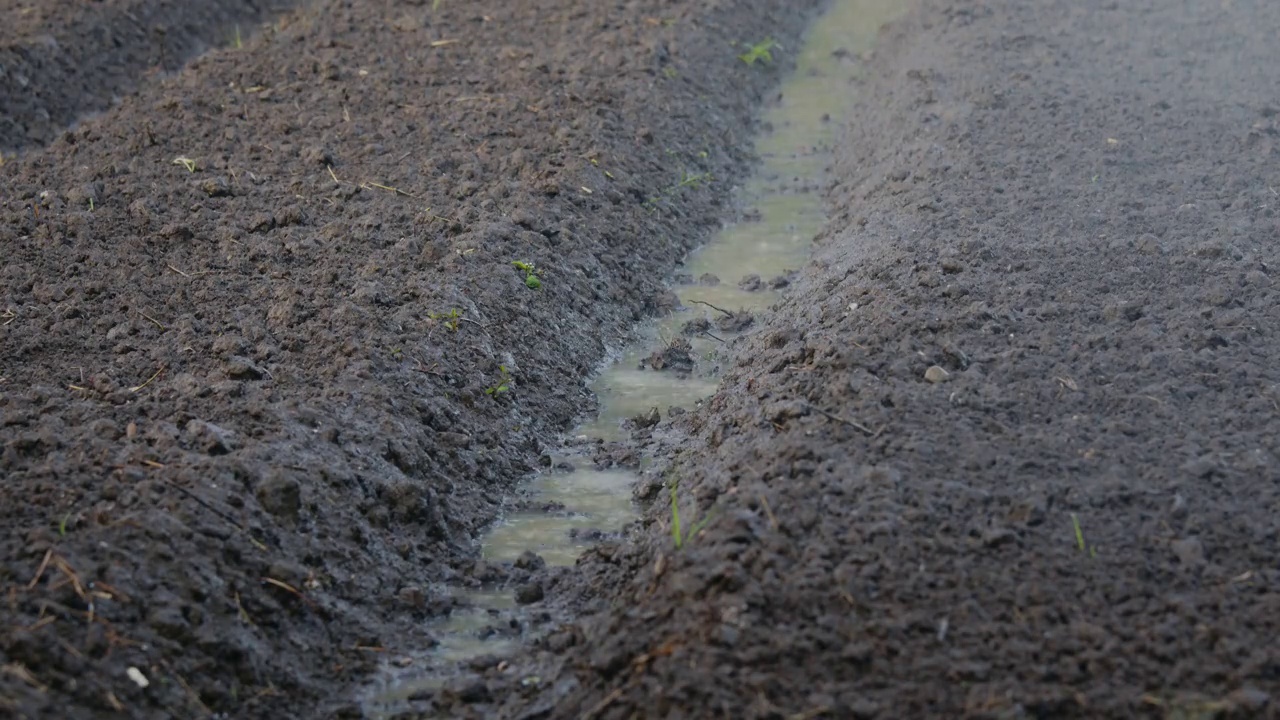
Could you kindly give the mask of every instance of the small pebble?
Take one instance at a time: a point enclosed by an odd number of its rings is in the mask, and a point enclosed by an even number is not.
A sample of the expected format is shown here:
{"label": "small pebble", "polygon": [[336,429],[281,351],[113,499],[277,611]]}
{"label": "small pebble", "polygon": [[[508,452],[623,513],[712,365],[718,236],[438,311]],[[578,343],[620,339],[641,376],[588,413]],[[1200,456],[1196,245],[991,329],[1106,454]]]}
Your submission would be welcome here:
{"label": "small pebble", "polygon": [[1170,547],[1180,564],[1186,567],[1193,568],[1205,563],[1205,554],[1203,546],[1199,539],[1192,537],[1172,541]]}
{"label": "small pebble", "polygon": [[950,375],[946,370],[939,366],[935,365],[928,368],[924,374],[924,379],[931,383],[940,383],[946,381]]}

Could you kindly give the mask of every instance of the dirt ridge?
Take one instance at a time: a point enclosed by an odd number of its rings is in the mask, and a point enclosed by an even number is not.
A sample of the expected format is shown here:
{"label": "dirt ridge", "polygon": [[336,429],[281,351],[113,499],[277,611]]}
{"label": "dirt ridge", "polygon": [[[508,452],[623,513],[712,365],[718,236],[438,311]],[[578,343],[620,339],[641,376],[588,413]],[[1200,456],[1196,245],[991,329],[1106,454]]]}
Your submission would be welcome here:
{"label": "dirt ridge", "polygon": [[166,2],[159,0],[116,0],[87,4],[73,0],[60,0],[23,5],[18,3],[5,8],[0,36],[0,152],[13,152],[46,144],[82,116],[106,110],[122,97],[212,47],[233,47],[256,34],[258,24],[295,6],[294,0],[207,0],[199,2]]}
{"label": "dirt ridge", "polygon": [[[681,3],[641,0],[586,6],[574,1],[356,4],[334,1],[314,3],[236,51],[213,51],[0,170],[0,239],[8,255],[0,276],[0,559],[0,666],[0,708],[19,717],[320,716],[356,716],[355,693],[387,654],[430,646],[422,621],[450,609],[443,583],[469,583],[494,571],[475,561],[472,539],[547,444],[591,403],[581,383],[612,341],[652,308],[663,277],[727,212],[729,182],[750,160],[746,134],[763,96],[784,68],[740,63],[740,44],[770,35],[787,43],[803,29],[806,7],[751,0]],[[536,265],[537,290],[513,261]],[[687,174],[706,174],[715,182],[682,184]]]}
{"label": "dirt ridge", "polygon": [[[1277,717],[1280,713],[1280,578],[1275,565],[1280,495],[1277,352],[1279,319],[1276,142],[1277,48],[1265,30],[1280,21],[1274,4],[1259,2],[1176,8],[1163,3],[926,2],[886,30],[851,113],[830,192],[832,221],[792,292],[763,330],[739,346],[737,364],[706,408],[669,422],[680,442],[643,444],[661,462],[644,487],[655,500],[634,540],[594,551],[547,592],[587,609],[584,618],[502,673],[483,673],[502,710],[474,709],[472,717],[577,718],[981,717],[986,718]],[[705,530],[678,550],[672,546],[667,488],[677,479],[685,517],[711,515]],[[535,691],[506,685],[528,675],[542,679]]]}

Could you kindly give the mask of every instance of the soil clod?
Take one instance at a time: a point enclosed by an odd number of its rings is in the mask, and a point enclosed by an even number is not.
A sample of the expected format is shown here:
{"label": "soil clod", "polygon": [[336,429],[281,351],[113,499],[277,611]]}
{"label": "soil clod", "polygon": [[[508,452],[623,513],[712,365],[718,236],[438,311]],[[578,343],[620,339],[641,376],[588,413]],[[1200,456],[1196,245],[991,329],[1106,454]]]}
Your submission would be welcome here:
{"label": "soil clod", "polygon": [[683,375],[691,374],[695,367],[692,344],[684,336],[674,339],[663,347],[653,352],[642,364],[642,369],[646,366],[651,369],[659,371],[667,371]]}
{"label": "soil clod", "polygon": [[518,604],[525,605],[535,603],[541,601],[545,596],[543,585],[538,582],[532,582],[518,586],[515,591],[515,599]]}

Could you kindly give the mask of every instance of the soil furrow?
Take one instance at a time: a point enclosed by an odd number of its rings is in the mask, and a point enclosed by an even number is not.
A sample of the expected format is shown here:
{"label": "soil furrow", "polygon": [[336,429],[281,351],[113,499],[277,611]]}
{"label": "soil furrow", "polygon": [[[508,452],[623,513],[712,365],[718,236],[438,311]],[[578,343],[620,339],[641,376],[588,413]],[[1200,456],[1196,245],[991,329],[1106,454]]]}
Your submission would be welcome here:
{"label": "soil furrow", "polygon": [[257,24],[298,4],[293,0],[116,0],[87,3],[82,0],[61,0],[40,3],[12,2],[0,11],[0,152],[10,152],[46,144],[84,115],[104,111],[124,96],[174,70],[193,57],[213,47],[241,48],[257,30]]}
{"label": "soil furrow", "polygon": [[[740,344],[736,366],[708,407],[667,422],[680,441],[642,445],[661,462],[652,479],[672,483],[709,523],[678,549],[666,490],[656,495],[639,539],[589,553],[576,576],[547,584],[549,597],[581,604],[587,615],[502,672],[482,673],[503,710],[472,704],[473,716],[565,718],[1276,717],[1280,709],[1280,578],[1275,561],[1280,527],[1280,374],[1273,359],[1280,347],[1277,109],[1280,6],[1264,3],[926,1],[887,31],[857,98],[829,194],[833,218],[810,264],[767,328]],[[532,675],[539,691],[512,687]]]}
{"label": "soil furrow", "polygon": [[[472,541],[517,480],[535,468],[543,447],[592,404],[581,382],[633,321],[663,306],[662,278],[727,213],[730,182],[750,161],[746,137],[757,109],[787,63],[746,65],[737,58],[745,41],[796,39],[814,3],[632,1],[587,5],[574,1],[362,4],[330,0],[293,13],[244,47],[211,52],[0,170],[0,475],[0,584],[0,708],[22,717],[353,716],[357,689],[384,658],[433,643],[422,622],[451,608],[441,583],[469,584],[509,570],[476,561]],[[680,181],[691,173],[716,179],[693,187]]]}

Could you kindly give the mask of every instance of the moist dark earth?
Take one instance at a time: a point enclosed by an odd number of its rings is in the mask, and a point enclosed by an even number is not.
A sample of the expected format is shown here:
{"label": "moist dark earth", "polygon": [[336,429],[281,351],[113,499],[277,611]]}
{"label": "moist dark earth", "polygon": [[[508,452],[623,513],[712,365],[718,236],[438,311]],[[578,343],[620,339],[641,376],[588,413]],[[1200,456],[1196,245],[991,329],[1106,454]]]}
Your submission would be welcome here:
{"label": "moist dark earth", "polygon": [[[748,167],[753,119],[787,64],[748,66],[736,58],[743,42],[771,35],[788,44],[801,35],[813,6],[751,2],[541,2],[314,3],[255,30],[252,39],[200,56],[172,77],[138,78],[139,92],[18,157],[9,152],[1,169],[0,419],[0,586],[0,714],[25,717],[358,717],[357,694],[389,654],[431,646],[424,620],[449,611],[446,582],[466,586],[483,573],[474,539],[562,431],[593,405],[583,383],[613,343],[664,296],[663,277],[730,212],[730,182]],[[73,36],[102,3],[63,3],[77,12],[50,15],[32,33]],[[28,94],[0,97],[8,124],[39,140],[50,131],[27,127]],[[70,81],[45,88],[45,106],[96,108]],[[194,24],[209,12],[206,2],[166,3]],[[682,188],[682,176],[708,173],[725,181]],[[514,262],[536,267],[537,290]],[[144,688],[127,674],[132,666],[150,683]]]}
{"label": "moist dark earth", "polygon": [[[782,303],[735,343],[721,391],[702,407],[637,433],[633,448],[656,461],[636,491],[649,508],[624,539],[601,542],[571,571],[546,572],[542,605],[577,613],[515,655],[475,663],[438,692],[424,694],[404,717],[617,718],[1188,718],[1280,716],[1280,336],[1280,43],[1280,6],[1260,0],[1209,3],[919,0],[887,28],[852,78],[827,194],[830,220]],[[431,644],[425,621],[450,610],[442,585],[466,586],[500,571],[481,563],[473,540],[572,420],[593,407],[582,382],[633,322],[659,310],[680,257],[734,212],[731,183],[749,169],[752,120],[776,89],[816,1],[442,3],[314,3],[139,89],[73,130],[29,128],[1,95],[7,125],[25,128],[0,170],[0,474],[0,711],[18,717],[359,717],[358,698],[384,657]],[[671,537],[670,489],[704,526],[677,549]],[[747,67],[736,47],[773,35],[777,65]],[[43,19],[24,33],[65,37],[83,9]],[[673,192],[684,172],[712,172],[719,182]],[[531,290],[513,260],[535,264],[542,286]],[[96,109],[72,86],[55,105]]]}

